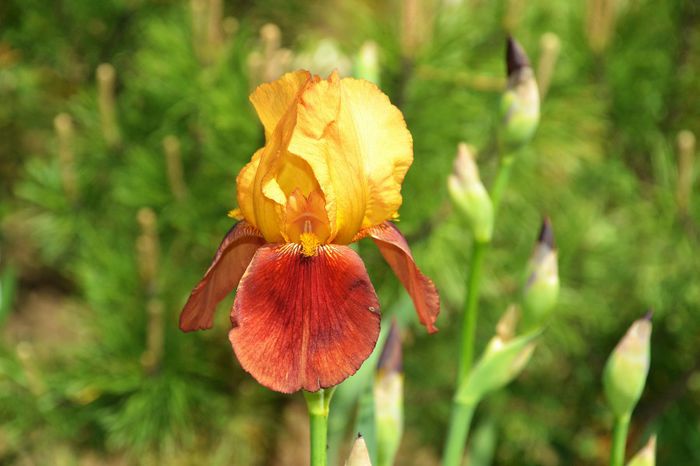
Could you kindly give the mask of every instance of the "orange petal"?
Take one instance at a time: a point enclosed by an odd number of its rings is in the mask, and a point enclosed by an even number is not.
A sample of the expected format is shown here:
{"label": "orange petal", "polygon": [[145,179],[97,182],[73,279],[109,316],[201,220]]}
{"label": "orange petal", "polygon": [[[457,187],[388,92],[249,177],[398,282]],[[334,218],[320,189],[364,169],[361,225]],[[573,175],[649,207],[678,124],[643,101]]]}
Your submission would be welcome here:
{"label": "orange petal", "polygon": [[440,301],[438,293],[432,281],[421,273],[412,256],[410,248],[402,234],[395,225],[389,222],[385,222],[380,225],[363,230],[356,239],[371,236],[381,253],[409,294],[413,302],[420,320],[430,333],[438,331],[434,324],[440,311]]}
{"label": "orange petal", "polygon": [[239,286],[231,317],[233,327],[229,336],[237,357],[244,369],[263,385],[280,392],[291,393],[301,389],[312,391],[336,385],[354,373],[371,353],[378,337],[380,320],[377,298],[363,263],[357,254],[346,246],[321,245],[316,256],[306,257],[302,255],[300,246],[295,244],[267,244],[258,250]]}
{"label": "orange petal", "polygon": [[221,243],[209,268],[203,278],[193,290],[181,313],[179,322],[181,330],[186,331],[198,330],[211,328],[213,324],[213,317],[216,306],[226,295],[235,289],[258,248],[263,245],[264,241],[259,232],[245,221],[241,221],[232,227],[226,235]]}

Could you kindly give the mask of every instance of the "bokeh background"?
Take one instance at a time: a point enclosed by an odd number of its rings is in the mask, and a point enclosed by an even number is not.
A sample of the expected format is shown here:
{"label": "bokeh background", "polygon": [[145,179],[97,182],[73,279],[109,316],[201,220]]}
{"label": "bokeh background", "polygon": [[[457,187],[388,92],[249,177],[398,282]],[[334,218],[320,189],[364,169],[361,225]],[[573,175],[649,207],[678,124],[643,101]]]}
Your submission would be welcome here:
{"label": "bokeh background", "polygon": [[[607,463],[612,420],[601,393],[600,373],[607,356],[630,323],[652,307],[655,311],[651,370],[647,387],[634,416],[628,452],[636,450],[651,431],[659,433],[658,464],[688,465],[700,463],[700,196],[693,183],[693,133],[700,131],[700,4],[693,0],[466,0],[386,1],[70,0],[2,0],[0,12],[0,463],[23,465],[163,464],[184,465],[303,465],[306,452],[306,417],[302,397],[278,395],[257,385],[236,363],[227,339],[229,298],[221,307],[214,330],[186,335],[177,330],[178,312],[232,221],[225,214],[235,206],[235,176],[264,138],[247,96],[255,85],[294,68],[372,77],[403,111],[415,141],[415,161],[404,184],[400,226],[412,245],[419,264],[436,282],[444,299],[438,334],[429,337],[417,322],[402,290],[371,244],[359,244],[386,314],[405,323],[406,429],[398,462],[403,465],[438,465],[456,368],[455,342],[471,240],[465,226],[452,215],[445,188],[458,141],[477,147],[483,179],[491,181],[496,165],[497,105],[505,82],[504,37],[510,31],[529,51],[543,96],[541,124],[531,145],[520,154],[496,227],[494,245],[487,260],[479,334],[480,346],[488,339],[498,316],[518,294],[525,265],[543,215],[551,217],[558,240],[562,289],[556,312],[528,368],[508,390],[491,398],[478,409],[472,439],[473,465],[599,465]],[[363,384],[356,384],[333,403],[331,454],[344,451],[362,417]],[[379,64],[375,75],[360,64],[375,52]]]}

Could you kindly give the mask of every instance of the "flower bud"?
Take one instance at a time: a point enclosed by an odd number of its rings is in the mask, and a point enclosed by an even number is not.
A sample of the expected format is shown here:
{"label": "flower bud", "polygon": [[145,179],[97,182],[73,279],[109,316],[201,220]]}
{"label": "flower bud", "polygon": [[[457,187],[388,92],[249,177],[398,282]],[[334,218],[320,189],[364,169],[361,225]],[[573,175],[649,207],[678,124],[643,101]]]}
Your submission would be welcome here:
{"label": "flower bud", "polygon": [[365,41],[361,47],[357,55],[355,63],[355,75],[357,78],[364,79],[379,85],[380,81],[379,50],[378,45],[373,41]]}
{"label": "flower bud", "polygon": [[656,435],[652,435],[649,439],[645,446],[640,450],[637,453],[627,464],[627,466],[655,466],[656,446]]}
{"label": "flower bud", "polygon": [[507,88],[501,100],[501,114],[502,120],[501,141],[507,151],[516,149],[525,144],[531,139],[537,127],[539,120],[539,114],[540,100],[538,88],[532,67],[526,54],[520,45],[510,36],[507,40],[506,57],[508,80]]}
{"label": "flower bud", "polygon": [[472,147],[460,142],[453,167],[453,172],[448,178],[448,192],[457,211],[468,223],[476,241],[483,242],[489,242],[492,238],[494,217],[492,202],[479,176],[479,172],[474,157]]}
{"label": "flower bud", "polygon": [[352,449],[346,462],[344,466],[371,466],[371,462],[368,449],[364,440],[362,436],[359,434],[353,445]]}
{"label": "flower bud", "polygon": [[534,350],[540,331],[535,331],[513,338],[511,337],[518,311],[512,307],[503,316],[497,327],[497,333],[489,342],[483,354],[466,379],[457,390],[456,399],[465,404],[476,404],[488,393],[499,389],[505,386],[518,376],[528,362]]}
{"label": "flower bud", "polygon": [[544,218],[539,236],[527,267],[526,278],[522,295],[523,319],[523,327],[526,331],[542,324],[552,311],[556,303],[560,286],[558,273],[557,252],[555,246],[553,229],[549,218]]}
{"label": "flower bud", "polygon": [[635,321],[613,351],[606,364],[603,377],[604,388],[610,407],[616,416],[629,416],[637,403],[644,388],[649,368],[650,356],[650,339],[652,328],[651,313],[643,318]]}
{"label": "flower bud", "polygon": [[401,339],[399,327],[394,320],[391,327],[378,363],[374,386],[374,396],[377,450],[377,458],[379,466],[394,464],[394,460],[401,440],[403,429],[403,381]]}

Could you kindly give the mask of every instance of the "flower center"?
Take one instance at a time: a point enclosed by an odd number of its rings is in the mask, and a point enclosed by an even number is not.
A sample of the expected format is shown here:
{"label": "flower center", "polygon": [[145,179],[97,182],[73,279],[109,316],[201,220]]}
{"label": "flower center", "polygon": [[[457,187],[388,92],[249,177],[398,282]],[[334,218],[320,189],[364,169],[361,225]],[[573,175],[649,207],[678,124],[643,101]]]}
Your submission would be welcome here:
{"label": "flower center", "polygon": [[330,228],[325,208],[325,200],[320,192],[314,191],[305,197],[299,190],[295,190],[287,199],[285,222],[285,241],[301,244],[303,255],[310,257],[316,255],[318,246],[328,241],[330,234]]}

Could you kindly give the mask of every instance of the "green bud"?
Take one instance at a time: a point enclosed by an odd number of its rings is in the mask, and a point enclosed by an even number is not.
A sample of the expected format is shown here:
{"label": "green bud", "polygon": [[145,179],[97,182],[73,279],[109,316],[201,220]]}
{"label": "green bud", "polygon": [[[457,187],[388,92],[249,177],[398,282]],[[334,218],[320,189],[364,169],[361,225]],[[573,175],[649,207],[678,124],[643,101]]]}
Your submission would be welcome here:
{"label": "green bud", "polygon": [[499,389],[505,386],[518,376],[528,362],[534,350],[540,331],[535,331],[513,338],[512,334],[515,326],[517,311],[513,306],[503,316],[497,327],[497,333],[489,342],[485,351],[468,376],[458,389],[455,399],[466,404],[476,404],[488,393]]}
{"label": "green bud", "polygon": [[524,50],[512,37],[507,37],[506,60],[508,79],[507,89],[502,96],[500,110],[502,121],[501,141],[508,150],[516,149],[525,144],[531,139],[538,125],[540,109],[540,100],[538,88],[532,67]]}
{"label": "green bud", "polygon": [[523,319],[523,328],[527,330],[542,325],[555,306],[560,286],[558,272],[557,254],[552,226],[549,219],[545,217],[531,257],[526,270],[526,278],[522,295]]}
{"label": "green bud", "polygon": [[490,242],[493,231],[494,216],[492,202],[483,184],[480,179],[472,148],[464,143],[459,143],[457,153],[453,167],[453,172],[448,178],[448,192],[457,211],[467,222],[476,240],[480,242]]}
{"label": "green bud", "polygon": [[374,394],[377,452],[378,466],[389,466],[393,464],[401,439],[403,431],[403,382],[401,338],[398,325],[393,321],[387,339],[380,357],[374,383]]}
{"label": "green bud", "polygon": [[355,76],[358,78],[367,80],[377,85],[381,84],[380,83],[379,49],[377,44],[373,41],[365,41],[361,47],[355,59]]}
{"label": "green bud", "polygon": [[645,446],[640,450],[637,453],[627,464],[627,466],[655,466],[656,446],[656,435],[652,435],[649,439]]}
{"label": "green bud", "polygon": [[650,356],[650,339],[652,328],[651,315],[649,314],[643,318],[635,321],[613,351],[608,360],[604,369],[603,380],[606,397],[612,410],[616,416],[629,416],[632,412],[639,399],[644,388],[649,368]]}
{"label": "green bud", "polygon": [[371,462],[368,449],[364,440],[362,436],[358,434],[358,436],[354,443],[348,458],[346,462],[345,461],[345,466],[371,466]]}

